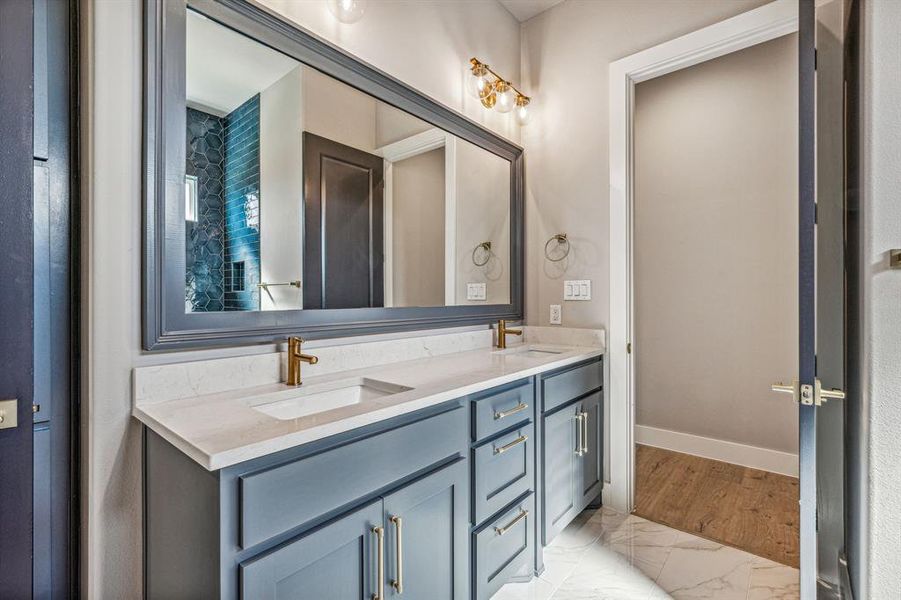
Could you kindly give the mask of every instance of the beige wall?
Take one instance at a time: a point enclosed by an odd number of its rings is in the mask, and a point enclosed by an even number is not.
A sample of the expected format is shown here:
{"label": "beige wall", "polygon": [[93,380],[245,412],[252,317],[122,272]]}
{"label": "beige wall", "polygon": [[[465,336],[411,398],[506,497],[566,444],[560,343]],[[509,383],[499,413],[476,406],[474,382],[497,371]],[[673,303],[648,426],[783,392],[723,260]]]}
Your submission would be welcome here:
{"label": "beige wall", "polygon": [[[568,302],[563,305],[563,325],[579,327],[606,326],[608,315],[608,70],[609,62],[765,4],[767,0],[568,0],[523,24],[523,77],[525,90],[534,97],[532,122],[521,130],[526,153],[527,215],[527,320],[534,325],[548,325],[550,304],[563,304],[563,279],[592,279],[592,301]],[[551,263],[543,258],[544,242],[557,232],[568,232],[573,251],[565,263]]]}
{"label": "beige wall", "polygon": [[445,152],[444,148],[439,148],[393,163],[393,196],[392,205],[393,237],[393,306],[445,306]]}
{"label": "beige wall", "polygon": [[[510,198],[509,191],[510,163],[468,142],[457,139],[456,144],[456,281],[456,304],[506,304],[510,302]],[[484,241],[491,241],[491,256],[487,264],[478,267],[473,261],[473,249]],[[486,283],[486,301],[473,301],[467,300],[467,283]]]}
{"label": "beige wall", "polygon": [[[287,282],[303,279],[303,210],[302,133],[303,129],[302,68],[298,66],[260,94],[260,223],[261,281],[272,283]],[[290,286],[274,286],[260,292],[262,310],[303,308],[303,290]]]}
{"label": "beige wall", "polygon": [[[218,356],[271,352],[274,346],[266,346],[159,354],[141,352],[141,200],[142,12],[139,0],[84,2],[82,15],[83,47],[83,250],[83,470],[83,583],[86,598],[132,599],[141,597],[141,464],[140,427],[130,416],[132,367]],[[508,117],[487,112],[463,92],[464,66],[474,53],[518,81],[520,55],[518,23],[498,4],[490,0],[473,7],[471,3],[446,2],[372,2],[363,20],[347,27],[332,19],[323,2],[268,2],[320,36],[349,49],[365,60],[504,135],[519,138]]]}
{"label": "beige wall", "polygon": [[793,34],[636,85],[635,95],[634,145],[635,161],[634,254],[637,424],[792,453],[797,453],[797,406],[768,390],[772,381],[792,381],[797,371],[797,35]]}

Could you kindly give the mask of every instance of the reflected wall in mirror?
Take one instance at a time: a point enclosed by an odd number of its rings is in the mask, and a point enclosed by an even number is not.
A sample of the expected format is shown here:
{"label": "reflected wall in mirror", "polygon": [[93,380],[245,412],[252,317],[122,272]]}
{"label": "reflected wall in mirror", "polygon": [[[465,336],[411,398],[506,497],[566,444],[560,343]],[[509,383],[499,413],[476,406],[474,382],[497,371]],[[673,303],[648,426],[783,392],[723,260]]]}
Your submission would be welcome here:
{"label": "reflected wall in mirror", "polygon": [[511,303],[511,162],[189,10],[186,28],[185,303],[186,312],[448,306]]}

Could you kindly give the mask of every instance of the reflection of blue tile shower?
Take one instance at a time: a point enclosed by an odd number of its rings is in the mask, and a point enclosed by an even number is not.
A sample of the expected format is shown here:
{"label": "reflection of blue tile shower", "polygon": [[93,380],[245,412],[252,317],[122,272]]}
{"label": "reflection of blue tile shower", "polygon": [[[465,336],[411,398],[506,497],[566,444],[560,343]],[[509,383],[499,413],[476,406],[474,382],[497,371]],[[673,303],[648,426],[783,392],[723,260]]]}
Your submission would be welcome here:
{"label": "reflection of blue tile shower", "polygon": [[259,228],[260,193],[259,186],[259,98],[258,94],[223,118],[189,108],[187,112],[187,175],[197,177],[197,222],[187,222],[186,307],[192,311],[252,310],[259,308],[260,255]]}
{"label": "reflection of blue tile shower", "polygon": [[221,311],[224,307],[224,217],[223,194],[224,144],[225,119],[189,108],[187,112],[187,154],[186,175],[196,177],[197,221],[186,223],[186,307],[193,311]]}

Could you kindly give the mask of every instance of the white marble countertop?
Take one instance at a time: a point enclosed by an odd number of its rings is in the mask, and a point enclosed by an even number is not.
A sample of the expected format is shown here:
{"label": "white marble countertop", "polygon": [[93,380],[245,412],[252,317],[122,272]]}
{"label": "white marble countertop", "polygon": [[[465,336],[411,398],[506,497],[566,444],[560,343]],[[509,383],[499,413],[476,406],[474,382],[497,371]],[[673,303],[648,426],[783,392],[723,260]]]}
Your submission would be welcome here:
{"label": "white marble countertop", "polygon": [[[215,470],[404,414],[550,370],[565,366],[603,354],[603,345],[566,345],[533,343],[526,335],[526,343],[532,347],[563,352],[536,355],[516,352],[516,345],[507,352],[487,347],[307,377],[300,388],[292,388],[282,383],[273,383],[159,401],[136,401],[133,411],[135,417],[207,469]],[[411,389],[302,417],[283,420],[262,413],[253,406],[272,400],[270,394],[289,395],[295,390],[305,391],[345,380],[357,379],[362,377],[407,387]]]}

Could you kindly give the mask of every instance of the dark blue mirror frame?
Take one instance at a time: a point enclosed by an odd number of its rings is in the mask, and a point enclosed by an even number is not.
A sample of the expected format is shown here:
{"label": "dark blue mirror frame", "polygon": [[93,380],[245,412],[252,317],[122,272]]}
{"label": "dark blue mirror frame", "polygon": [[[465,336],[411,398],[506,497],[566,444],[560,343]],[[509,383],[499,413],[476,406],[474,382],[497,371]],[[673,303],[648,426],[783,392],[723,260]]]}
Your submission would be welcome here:
{"label": "dark blue mirror frame", "polygon": [[[489,323],[501,319],[523,319],[524,275],[524,172],[522,148],[259,5],[243,0],[145,0],[144,140],[143,315],[143,348],[152,351],[271,342],[299,334],[308,339],[326,338]],[[185,170],[185,42],[187,7],[316,69],[503,158],[510,162],[510,304],[465,306],[186,313],[184,300],[185,272],[184,176]]]}

